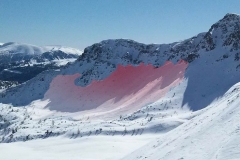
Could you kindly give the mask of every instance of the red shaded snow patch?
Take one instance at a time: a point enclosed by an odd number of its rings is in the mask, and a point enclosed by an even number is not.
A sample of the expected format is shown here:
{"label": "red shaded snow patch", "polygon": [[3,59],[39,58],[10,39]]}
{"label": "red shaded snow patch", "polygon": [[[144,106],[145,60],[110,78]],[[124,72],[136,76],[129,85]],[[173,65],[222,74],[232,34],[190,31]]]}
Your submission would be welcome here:
{"label": "red shaded snow patch", "polygon": [[151,65],[146,65],[142,64],[136,67],[129,65],[125,67],[120,65],[117,68],[109,77],[101,81],[94,81],[89,85],[85,87],[77,86],[74,84],[74,80],[81,75],[80,74],[68,75],[60,75],[53,79],[48,90],[43,98],[51,100],[47,106],[50,110],[54,110],[62,112],[77,112],[95,116],[99,115],[107,117],[111,115],[117,115],[129,113],[158,100],[166,94],[170,88],[179,84],[184,77],[185,70],[188,65],[185,61],[181,61],[175,65],[171,62],[166,62],[163,66],[156,68]]}

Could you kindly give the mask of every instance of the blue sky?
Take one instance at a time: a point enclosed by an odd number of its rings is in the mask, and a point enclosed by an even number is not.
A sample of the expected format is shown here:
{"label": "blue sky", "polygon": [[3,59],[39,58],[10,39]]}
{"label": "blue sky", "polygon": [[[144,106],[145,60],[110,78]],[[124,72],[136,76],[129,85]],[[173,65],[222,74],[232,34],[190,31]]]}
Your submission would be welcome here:
{"label": "blue sky", "polygon": [[240,1],[236,0],[172,0],[0,0],[0,42],[20,42],[38,45],[63,45],[82,49],[94,43],[107,39],[126,38],[145,43],[167,43],[182,40],[208,30],[212,24],[219,20],[227,13],[240,13]]}

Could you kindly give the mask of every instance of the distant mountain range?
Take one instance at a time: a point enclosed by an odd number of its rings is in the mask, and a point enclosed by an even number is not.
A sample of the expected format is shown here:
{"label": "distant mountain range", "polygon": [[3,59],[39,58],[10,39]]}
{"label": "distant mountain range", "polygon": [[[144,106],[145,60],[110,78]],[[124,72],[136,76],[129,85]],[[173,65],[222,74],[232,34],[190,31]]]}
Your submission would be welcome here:
{"label": "distant mountain range", "polygon": [[0,85],[2,88],[6,87],[2,84],[6,84],[3,82],[6,81],[13,84],[22,83],[34,77],[38,74],[48,69],[57,69],[64,65],[77,59],[82,53],[80,50],[73,48],[61,46],[48,46],[40,47],[28,44],[19,43],[13,42],[8,43],[0,44],[0,81],[3,81]]}

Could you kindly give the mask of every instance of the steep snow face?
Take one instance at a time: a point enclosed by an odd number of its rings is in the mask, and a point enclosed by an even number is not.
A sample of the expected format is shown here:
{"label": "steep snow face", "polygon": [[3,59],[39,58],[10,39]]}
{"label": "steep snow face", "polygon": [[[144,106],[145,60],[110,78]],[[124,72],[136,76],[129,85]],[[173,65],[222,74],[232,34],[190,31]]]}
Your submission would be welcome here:
{"label": "steep snow face", "polygon": [[188,80],[188,83],[185,91],[184,92],[183,105],[188,104],[192,110],[196,111],[205,107],[212,103],[215,100],[222,97],[226,93],[230,87],[239,82],[240,78],[240,73],[239,75],[240,70],[239,65],[240,65],[240,61],[236,59],[236,55],[238,55],[239,51],[234,51],[230,52],[228,49],[218,48],[220,49],[216,49],[206,52],[199,52],[200,57],[190,64],[184,75]]}
{"label": "steep snow face", "polygon": [[198,115],[187,122],[186,122],[177,128],[151,142],[147,145],[123,158],[125,160],[140,160],[147,159],[151,160],[162,159],[167,160],[180,159],[189,160],[196,159],[194,160],[213,159],[221,160],[228,159],[240,159],[240,145],[239,147],[240,139],[240,127],[239,123],[240,119],[240,98],[239,100],[240,92],[240,82],[231,88],[222,97],[212,104],[200,112],[194,112]]}
{"label": "steep snow face", "polygon": [[49,89],[44,96],[44,100],[49,99],[50,103],[46,107],[53,110],[64,112],[73,112],[86,111],[81,113],[85,115],[90,114],[97,116],[101,115],[101,118],[106,117],[113,117],[113,118],[122,114],[127,114],[137,110],[148,104],[155,102],[165,95],[171,87],[178,85],[184,77],[184,73],[187,66],[187,62],[181,61],[175,65],[171,62],[167,62],[161,67],[155,68],[151,65],[140,64],[139,66],[133,66],[129,65],[125,67],[120,65],[117,68],[110,76],[103,80],[99,81],[93,81],[89,86],[83,87],[74,85],[74,81],[80,74],[70,75],[59,75],[55,78],[52,81]]}

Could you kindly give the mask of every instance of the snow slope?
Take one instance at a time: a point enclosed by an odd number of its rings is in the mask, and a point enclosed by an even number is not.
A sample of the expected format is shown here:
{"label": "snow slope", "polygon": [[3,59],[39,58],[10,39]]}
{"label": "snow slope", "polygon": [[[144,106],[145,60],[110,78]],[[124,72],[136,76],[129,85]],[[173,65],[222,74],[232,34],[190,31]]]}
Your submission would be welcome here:
{"label": "snow slope", "polygon": [[179,159],[190,160],[194,159],[198,160],[209,159],[216,159],[220,160],[229,159],[240,159],[240,148],[239,144],[240,140],[240,123],[239,125],[240,117],[240,101],[239,97],[240,93],[240,83],[237,83],[221,98],[217,101],[201,111],[196,114],[198,115],[182,125],[161,137],[154,140],[145,146],[138,150],[130,154],[122,159],[131,160],[138,160],[145,159],[158,160],[162,159],[166,160]]}
{"label": "snow slope", "polygon": [[166,62],[162,67],[156,68],[150,65],[141,64],[137,67],[129,66],[124,67],[119,65],[116,71],[112,73],[109,77],[101,81],[93,81],[90,85],[85,87],[77,86],[74,83],[74,79],[80,76],[78,74],[72,75],[58,75],[51,83],[49,89],[44,96],[44,100],[49,99],[50,103],[46,107],[53,110],[64,112],[82,112],[78,114],[88,116],[88,113],[97,115],[103,117],[105,116],[114,118],[114,117],[133,112],[150,103],[154,102],[164,96],[170,88],[179,84],[183,78],[184,72],[187,66],[186,62],[182,61],[175,65],[170,62]]}

